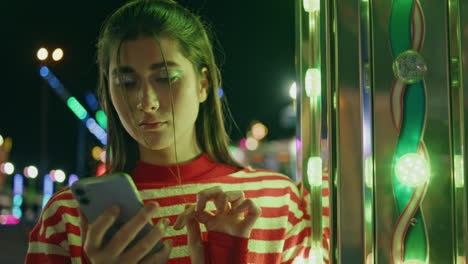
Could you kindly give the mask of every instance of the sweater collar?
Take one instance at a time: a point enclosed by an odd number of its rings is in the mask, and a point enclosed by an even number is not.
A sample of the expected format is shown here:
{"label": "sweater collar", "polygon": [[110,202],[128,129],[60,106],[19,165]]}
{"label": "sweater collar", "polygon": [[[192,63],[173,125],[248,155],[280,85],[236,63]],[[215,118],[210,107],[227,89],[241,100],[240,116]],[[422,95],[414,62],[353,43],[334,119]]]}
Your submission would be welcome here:
{"label": "sweater collar", "polygon": [[135,183],[148,183],[155,182],[176,183],[177,181],[178,169],[179,171],[182,182],[192,181],[196,179],[200,179],[208,176],[210,171],[215,168],[217,164],[211,159],[207,153],[201,155],[193,161],[177,165],[157,165],[146,163],[142,161],[137,161],[136,167],[132,174],[132,177]]}

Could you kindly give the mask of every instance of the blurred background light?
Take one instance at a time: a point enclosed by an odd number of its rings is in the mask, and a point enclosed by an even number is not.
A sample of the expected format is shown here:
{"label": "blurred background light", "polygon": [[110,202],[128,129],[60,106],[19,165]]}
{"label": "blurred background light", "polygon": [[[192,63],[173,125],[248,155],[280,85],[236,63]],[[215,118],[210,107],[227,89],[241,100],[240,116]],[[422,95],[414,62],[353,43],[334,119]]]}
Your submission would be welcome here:
{"label": "blurred background light", "polygon": [[68,185],[70,188],[73,184],[75,182],[79,180],[79,177],[77,175],[73,174],[72,174],[69,176]]}
{"label": "blurred background light", "polygon": [[297,86],[295,81],[291,86],[289,90],[289,94],[291,98],[295,100],[297,97]]}
{"label": "blurred background light", "polygon": [[37,177],[38,173],[38,171],[37,167],[33,166],[29,166],[24,168],[23,173],[26,177],[30,178],[34,178],[33,179]]}
{"label": "blurred background light", "polygon": [[54,61],[59,61],[63,58],[64,54],[62,49],[60,48],[58,48],[54,50],[52,54],[52,57]]}
{"label": "blurred background light", "polygon": [[69,99],[68,97],[67,104],[68,106],[77,117],[81,120],[85,119],[87,116],[88,115],[86,110],[78,101],[75,97],[70,97]]}
{"label": "blurred background light", "polygon": [[48,67],[44,66],[43,65],[40,69],[40,75],[43,77],[47,77],[49,75],[49,71]]}
{"label": "blurred background light", "polygon": [[4,173],[8,175],[9,175],[13,174],[15,169],[13,164],[9,162],[7,162],[5,163],[0,166],[0,170]]}
{"label": "blurred background light", "polygon": [[94,160],[99,161],[101,157],[102,150],[99,146],[95,146],[94,148],[93,146],[92,152],[92,156]]}
{"label": "blurred background light", "polygon": [[107,117],[103,110],[98,110],[96,113],[96,120],[98,123],[104,130],[107,129]]}
{"label": "blurred background light", "polygon": [[222,88],[218,88],[218,97],[221,98],[224,96],[224,92]]}
{"label": "blurred background light", "polygon": [[55,170],[54,177],[53,175],[54,180],[60,183],[63,183],[65,180],[66,176],[65,172],[64,172],[61,170]]}
{"label": "blurred background light", "polygon": [[42,61],[47,59],[48,55],[48,53],[47,49],[43,48],[40,48],[37,52],[37,58]]}
{"label": "blurred background light", "polygon": [[263,124],[259,122],[259,123],[254,124],[252,127],[252,135],[254,138],[258,140],[262,140],[268,133],[268,128]]}
{"label": "blurred background light", "polygon": [[0,135],[0,146],[2,146],[4,142],[4,138]]}
{"label": "blurred background light", "polygon": [[252,151],[257,149],[259,145],[259,143],[255,138],[251,137],[250,137],[248,138],[247,138],[245,142],[245,146],[248,150]]}

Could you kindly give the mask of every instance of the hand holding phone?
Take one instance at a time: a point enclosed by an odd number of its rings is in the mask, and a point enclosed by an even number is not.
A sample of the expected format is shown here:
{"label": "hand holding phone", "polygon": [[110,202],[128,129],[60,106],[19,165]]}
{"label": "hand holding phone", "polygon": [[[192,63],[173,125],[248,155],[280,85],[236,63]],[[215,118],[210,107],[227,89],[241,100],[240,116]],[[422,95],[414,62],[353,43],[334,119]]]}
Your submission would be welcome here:
{"label": "hand holding phone", "polygon": [[167,263],[171,249],[170,243],[161,243],[160,240],[163,236],[168,223],[167,219],[160,220],[155,228],[150,221],[158,209],[157,203],[149,203],[143,207],[141,200],[131,179],[128,175],[122,173],[96,178],[89,178],[76,182],[72,187],[72,192],[80,204],[80,219],[84,241],[84,249],[88,257],[93,264],[106,263]]}

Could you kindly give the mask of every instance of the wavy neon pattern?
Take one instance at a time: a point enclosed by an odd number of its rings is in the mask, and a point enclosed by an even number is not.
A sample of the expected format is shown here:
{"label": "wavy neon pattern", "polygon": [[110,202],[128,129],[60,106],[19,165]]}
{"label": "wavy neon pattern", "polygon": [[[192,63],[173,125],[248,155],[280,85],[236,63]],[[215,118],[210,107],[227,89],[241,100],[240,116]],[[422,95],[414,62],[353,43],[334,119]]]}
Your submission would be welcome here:
{"label": "wavy neon pattern", "polygon": [[[392,263],[402,264],[406,259],[417,259],[427,261],[428,250],[424,223],[419,209],[427,189],[427,182],[419,187],[413,188],[402,185],[397,179],[394,168],[396,163],[401,156],[410,153],[417,153],[424,157],[426,161],[429,161],[428,153],[423,141],[424,125],[426,114],[425,89],[424,81],[409,85],[397,78],[391,88],[390,104],[393,124],[399,133],[399,138],[392,168],[393,186],[398,209],[400,215],[392,233],[391,250]],[[409,49],[419,52],[423,46],[425,34],[425,23],[424,14],[419,0],[393,0],[392,13],[390,24],[390,34],[393,54],[395,58],[400,54]]]}

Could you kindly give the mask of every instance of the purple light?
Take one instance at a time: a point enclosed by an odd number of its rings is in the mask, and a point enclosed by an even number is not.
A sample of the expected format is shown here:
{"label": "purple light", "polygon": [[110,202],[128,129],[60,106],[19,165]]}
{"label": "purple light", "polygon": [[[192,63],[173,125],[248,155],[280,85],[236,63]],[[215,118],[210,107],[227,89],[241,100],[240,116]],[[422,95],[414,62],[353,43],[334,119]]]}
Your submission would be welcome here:
{"label": "purple light", "polygon": [[22,195],[23,193],[24,186],[23,183],[24,183],[23,176],[21,174],[17,174],[14,176],[13,189],[13,194],[16,195]]}
{"label": "purple light", "polygon": [[72,173],[69,177],[69,181],[68,185],[70,188],[73,184],[75,182],[79,180],[79,177],[77,175],[73,174]]}

